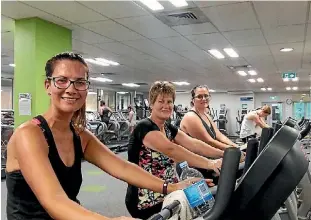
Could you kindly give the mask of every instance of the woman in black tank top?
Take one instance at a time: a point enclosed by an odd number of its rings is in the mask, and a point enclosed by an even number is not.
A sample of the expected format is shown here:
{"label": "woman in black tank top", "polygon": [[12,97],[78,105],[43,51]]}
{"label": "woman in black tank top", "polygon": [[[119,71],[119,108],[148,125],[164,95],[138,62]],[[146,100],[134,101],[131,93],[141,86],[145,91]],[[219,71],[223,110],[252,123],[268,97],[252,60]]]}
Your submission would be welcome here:
{"label": "woman in black tank top", "polygon": [[219,131],[216,125],[210,117],[206,111],[206,107],[209,106],[209,102],[211,98],[208,88],[204,85],[200,85],[193,88],[191,92],[192,99],[191,103],[193,107],[183,118],[181,122],[181,129],[193,137],[194,137],[207,143],[216,148],[223,150],[231,146],[238,147],[238,145],[234,143],[223,134]]}
{"label": "woman in black tank top", "polygon": [[[151,175],[132,163],[122,160],[113,153],[92,134],[86,130],[85,105],[89,84],[88,66],[80,55],[72,53],[61,53],[51,58],[46,64],[45,70],[46,74],[45,87],[50,99],[50,107],[44,114],[24,123],[15,130],[7,146],[7,164],[6,168],[7,178],[7,220],[35,220],[56,219],[60,220],[85,219],[107,219],[100,215],[87,210],[80,205],[77,197],[82,182],[81,163],[82,158],[95,165],[110,174],[137,187],[145,188],[160,193],[164,190],[168,193],[185,187],[184,183],[166,185],[164,181]],[[118,220],[133,219],[126,217],[119,217]]]}

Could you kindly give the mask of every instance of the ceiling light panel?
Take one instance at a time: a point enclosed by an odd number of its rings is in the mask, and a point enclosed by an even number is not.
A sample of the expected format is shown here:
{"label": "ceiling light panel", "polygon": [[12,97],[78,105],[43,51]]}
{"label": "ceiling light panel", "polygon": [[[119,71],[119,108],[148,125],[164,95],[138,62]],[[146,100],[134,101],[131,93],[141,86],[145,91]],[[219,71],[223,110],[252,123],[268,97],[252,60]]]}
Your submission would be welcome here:
{"label": "ceiling light panel", "polygon": [[140,85],[133,83],[122,83],[123,86],[130,87],[140,87]]}
{"label": "ceiling light panel", "polygon": [[207,51],[215,57],[215,58],[220,59],[226,58],[225,57],[222,53],[215,49],[212,49]]}
{"label": "ceiling light panel", "polygon": [[257,78],[257,82],[260,82],[261,83],[265,81],[261,78]]}
{"label": "ceiling light panel", "polygon": [[188,3],[184,0],[168,0],[176,7],[181,7],[188,6]]}
{"label": "ceiling light panel", "polygon": [[253,70],[249,70],[251,71],[248,71],[249,75],[253,75],[251,76],[257,75],[257,72]]}
{"label": "ceiling light panel", "polygon": [[107,78],[97,77],[92,77],[89,79],[101,82],[112,82],[113,80]]}
{"label": "ceiling light panel", "polygon": [[164,8],[158,1],[154,0],[140,0],[140,2],[141,2],[150,9],[154,11],[156,11],[163,10]]}
{"label": "ceiling light panel", "polygon": [[239,75],[244,76],[248,75],[247,74],[245,71],[237,71]]}
{"label": "ceiling light panel", "polygon": [[249,82],[254,83],[257,81],[254,79],[248,79]]}
{"label": "ceiling light panel", "polygon": [[235,50],[231,48],[225,48],[223,49],[229,57],[235,58],[239,57],[239,56]]}

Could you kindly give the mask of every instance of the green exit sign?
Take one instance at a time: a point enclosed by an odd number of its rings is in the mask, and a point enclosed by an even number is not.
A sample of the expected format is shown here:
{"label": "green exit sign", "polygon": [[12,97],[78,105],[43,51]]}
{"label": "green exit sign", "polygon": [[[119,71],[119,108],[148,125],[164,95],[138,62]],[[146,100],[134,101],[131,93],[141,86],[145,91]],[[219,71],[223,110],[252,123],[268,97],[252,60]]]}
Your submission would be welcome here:
{"label": "green exit sign", "polygon": [[292,79],[297,77],[297,73],[293,72],[286,72],[282,74],[282,78]]}

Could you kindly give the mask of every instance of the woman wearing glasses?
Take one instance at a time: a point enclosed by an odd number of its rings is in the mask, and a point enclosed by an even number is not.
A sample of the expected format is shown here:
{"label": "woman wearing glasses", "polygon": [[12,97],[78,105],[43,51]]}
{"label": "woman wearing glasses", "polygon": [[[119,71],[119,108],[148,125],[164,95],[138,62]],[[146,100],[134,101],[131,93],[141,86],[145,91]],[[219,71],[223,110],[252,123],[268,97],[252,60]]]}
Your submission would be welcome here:
{"label": "woman wearing glasses", "polygon": [[[74,219],[103,220],[111,219],[90,211],[80,206],[77,197],[82,182],[81,163],[82,158],[95,165],[111,175],[130,184],[158,192],[171,192],[185,187],[191,183],[183,182],[172,184],[168,184],[163,180],[152,175],[135,165],[119,158],[104,145],[91,133],[85,129],[85,105],[89,84],[89,69],[83,58],[79,54],[69,53],[62,53],[51,58],[46,64],[45,69],[46,73],[45,88],[50,98],[50,107],[46,112],[19,126],[15,131],[8,144],[7,164],[6,168],[7,176],[6,180],[7,190],[7,216],[8,220],[38,219],[43,220],[47,219],[70,220]],[[120,220],[133,219],[126,217],[119,217]]]}
{"label": "woman wearing glasses", "polygon": [[[175,162],[188,161],[189,165],[213,172],[219,173],[219,169],[221,165],[221,160],[211,160],[198,155],[214,157],[222,157],[223,151],[214,148],[201,141],[190,137],[173,125],[167,122],[173,112],[176,94],[175,89],[172,83],[157,81],[151,87],[149,93],[149,99],[151,111],[150,117],[142,120],[137,124],[131,136],[128,148],[128,160],[138,165],[148,172],[162,179],[167,183],[174,183],[178,182],[175,170]],[[165,193],[158,193],[143,187],[139,187],[129,184],[126,197],[126,205],[132,217],[146,219],[161,210]]]}
{"label": "woman wearing glasses", "polygon": [[207,143],[212,146],[219,149],[224,150],[229,147],[233,146],[238,148],[238,145],[234,143],[223,134],[220,132],[210,116],[206,111],[206,107],[210,105],[209,104],[211,97],[207,86],[203,85],[195,86],[191,91],[191,97],[192,95],[191,104],[194,107],[187,113],[186,113],[181,122],[181,130],[182,130],[192,137],[196,138]]}

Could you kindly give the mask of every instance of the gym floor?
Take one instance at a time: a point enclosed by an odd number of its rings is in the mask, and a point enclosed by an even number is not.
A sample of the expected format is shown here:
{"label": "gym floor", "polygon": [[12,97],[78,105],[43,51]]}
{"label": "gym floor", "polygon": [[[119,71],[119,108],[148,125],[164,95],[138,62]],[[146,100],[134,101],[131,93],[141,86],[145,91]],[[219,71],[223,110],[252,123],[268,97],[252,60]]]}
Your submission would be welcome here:
{"label": "gym floor", "polygon": [[[104,215],[110,217],[126,216],[130,216],[126,208],[125,203],[125,196],[126,192],[127,184],[107,174],[88,162],[83,162],[82,165],[83,182],[81,188],[78,198],[80,201],[82,206],[90,210]],[[1,220],[7,220],[6,213],[6,200],[7,192],[5,179],[1,181]],[[127,152],[116,154],[122,158],[127,159]]]}

